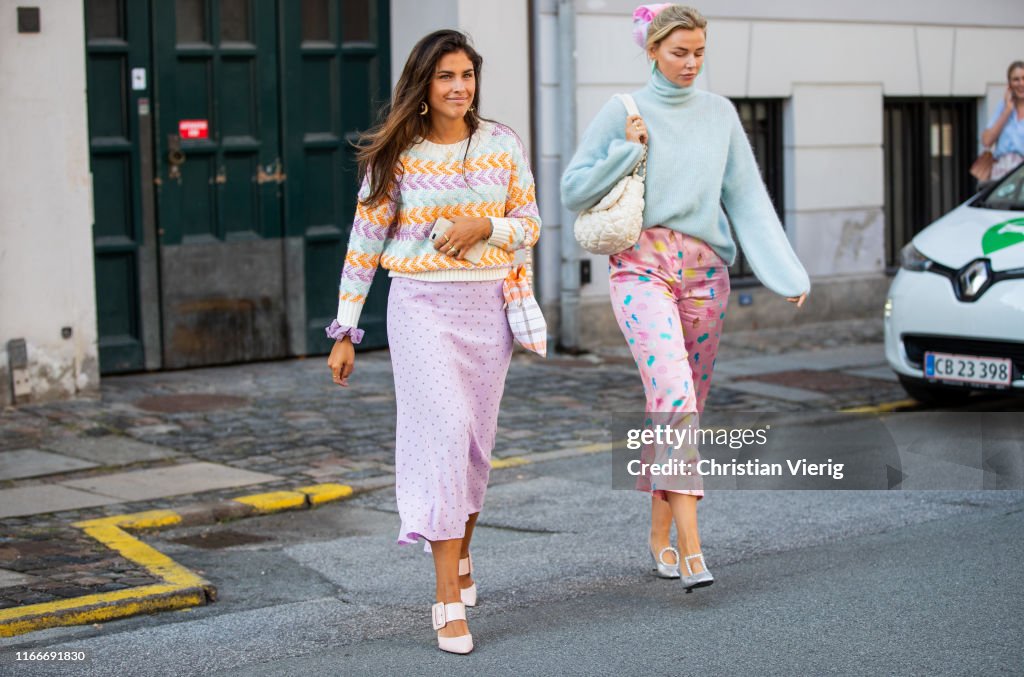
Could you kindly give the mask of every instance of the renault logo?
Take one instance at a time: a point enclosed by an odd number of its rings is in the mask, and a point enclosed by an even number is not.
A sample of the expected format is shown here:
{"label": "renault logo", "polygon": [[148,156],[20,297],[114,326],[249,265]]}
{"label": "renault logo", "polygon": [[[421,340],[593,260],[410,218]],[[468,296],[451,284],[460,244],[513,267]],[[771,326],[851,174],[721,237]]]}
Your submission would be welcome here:
{"label": "renault logo", "polygon": [[974,301],[986,290],[991,281],[989,262],[985,259],[977,259],[966,266],[956,275],[958,297],[964,301]]}

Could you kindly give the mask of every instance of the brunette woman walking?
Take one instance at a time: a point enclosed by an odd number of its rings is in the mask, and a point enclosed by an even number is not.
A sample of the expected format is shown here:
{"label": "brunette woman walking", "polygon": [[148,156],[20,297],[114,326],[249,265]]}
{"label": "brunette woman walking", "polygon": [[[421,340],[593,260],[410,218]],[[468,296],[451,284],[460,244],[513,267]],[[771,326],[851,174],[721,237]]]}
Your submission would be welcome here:
{"label": "brunette woman walking", "polygon": [[[464,607],[476,605],[477,594],[469,548],[474,526],[483,506],[497,426],[498,409],[511,356],[513,338],[504,309],[503,281],[512,271],[513,251],[536,243],[541,225],[535,198],[535,185],[522,142],[510,127],[480,118],[481,58],[462,33],[444,29],[427,35],[413,48],[394,91],[386,119],[366,135],[358,157],[364,177],[341,278],[338,313],[327,334],[336,340],[328,361],[335,382],[346,387],[355,363],[353,344],[361,341],[358,319],[378,264],[390,271],[387,323],[396,394],[396,498],[401,521],[398,543],[407,544],[423,539],[433,555],[436,577],[436,601],[431,610],[440,649],[465,654],[474,649]],[[438,218],[452,222],[445,235],[430,239]],[[465,256],[483,244],[482,256]]]}

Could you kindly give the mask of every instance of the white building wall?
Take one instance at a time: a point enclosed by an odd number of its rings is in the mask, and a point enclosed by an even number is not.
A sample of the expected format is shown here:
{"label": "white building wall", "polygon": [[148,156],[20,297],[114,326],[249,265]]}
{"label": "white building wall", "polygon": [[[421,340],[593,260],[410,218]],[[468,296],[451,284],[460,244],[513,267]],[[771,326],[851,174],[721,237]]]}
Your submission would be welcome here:
{"label": "white building wall", "polygon": [[[883,114],[885,96],[979,97],[979,126],[983,127],[1005,88],[1005,68],[1011,60],[1024,58],[1024,4],[1010,0],[978,0],[966,12],[962,3],[949,0],[886,1],[786,0],[767,3],[751,0],[719,0],[696,5],[709,20],[707,59],[697,86],[731,98],[768,97],[784,99],[785,223],[790,240],[815,281],[812,299],[799,316],[802,320],[825,319],[844,309],[868,313],[881,306],[887,279],[884,274],[885,248]],[[631,14],[637,2],[621,0],[576,0],[576,140],[611,94],[642,87],[650,73],[642,51],[631,40]],[[592,256],[593,282],[582,287],[582,325],[593,334],[580,343],[601,343],[618,331],[608,327],[606,257]],[[749,291],[755,303],[742,308],[732,305],[729,322],[751,326],[791,321],[798,314],[782,300],[761,289]],[[559,36],[553,31],[558,3],[549,1],[541,20],[540,47],[544,62],[557,62]],[[546,146],[540,181],[546,186],[553,180],[547,173],[565,163],[556,145]],[[542,113],[550,116],[557,82],[543,82]],[[866,298],[850,299],[851,288],[858,288]]]}
{"label": "white building wall", "polygon": [[391,0],[391,56],[392,86],[396,83],[413,46],[424,36],[438,29],[457,29],[467,33],[484,60],[481,84],[482,115],[511,126],[521,137],[528,149],[531,143],[530,114],[530,65],[528,9],[527,0],[504,0],[500,2],[480,2],[476,0]]}
{"label": "white building wall", "polygon": [[[0,0],[0,141],[0,157],[7,158],[8,166],[0,188],[0,406],[12,401],[6,346],[10,339],[23,338],[27,342],[32,399],[37,401],[67,396],[99,387],[92,237],[93,210],[87,120],[83,3],[60,0]],[[40,7],[41,33],[17,33],[17,6]],[[61,337],[63,328],[70,328],[70,338]]]}

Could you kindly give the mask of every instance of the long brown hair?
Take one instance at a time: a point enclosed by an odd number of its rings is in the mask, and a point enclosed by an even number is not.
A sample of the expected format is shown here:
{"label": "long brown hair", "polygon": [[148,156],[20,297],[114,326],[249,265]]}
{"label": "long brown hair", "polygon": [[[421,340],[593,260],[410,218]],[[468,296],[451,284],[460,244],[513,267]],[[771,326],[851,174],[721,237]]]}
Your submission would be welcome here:
{"label": "long brown hair", "polygon": [[370,193],[363,203],[374,206],[390,194],[395,184],[401,177],[400,155],[418,138],[425,138],[430,128],[429,115],[420,115],[421,103],[426,102],[431,82],[440,59],[450,53],[464,52],[473,64],[476,85],[474,98],[465,117],[471,136],[478,130],[482,58],[471,45],[466,35],[456,30],[439,30],[424,37],[413,47],[394,90],[390,105],[386,108],[383,122],[361,136],[357,153],[360,177],[370,173]]}

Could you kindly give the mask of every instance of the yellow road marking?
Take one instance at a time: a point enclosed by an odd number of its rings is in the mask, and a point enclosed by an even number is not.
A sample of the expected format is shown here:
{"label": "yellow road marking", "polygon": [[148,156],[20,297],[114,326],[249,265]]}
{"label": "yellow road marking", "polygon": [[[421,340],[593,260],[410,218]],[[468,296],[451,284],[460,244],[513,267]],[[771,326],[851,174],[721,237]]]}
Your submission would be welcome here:
{"label": "yellow road marking", "polygon": [[136,529],[152,529],[175,525],[181,522],[181,518],[176,512],[168,510],[155,510],[138,513],[119,515],[76,523],[75,527],[109,525],[123,528]]}
{"label": "yellow road marking", "polygon": [[85,533],[109,548],[118,552],[126,559],[142,566],[152,575],[171,585],[181,588],[196,587],[213,590],[212,584],[188,570],[147,544],[140,541],[119,527],[111,525],[92,525],[87,522],[74,525],[83,529]]}
{"label": "yellow road marking", "polygon": [[258,494],[232,499],[236,502],[252,506],[259,512],[264,514],[302,507],[306,505],[306,495],[300,492],[292,491],[279,491],[270,493]]}
{"label": "yellow road marking", "polygon": [[8,609],[0,611],[0,636],[9,637],[51,627],[97,623],[140,614],[203,605],[206,601],[206,592],[200,588],[182,589],[175,586],[158,584],[58,601]]}
{"label": "yellow road marking", "polygon": [[[575,448],[574,451],[581,453],[588,453],[607,452],[612,451],[613,447],[613,443],[607,442],[602,442]],[[624,447],[626,443],[624,440],[614,444],[616,447],[620,446]]]}
{"label": "yellow road marking", "polygon": [[326,502],[344,499],[349,497],[354,493],[351,486],[338,484],[326,483],[305,487],[301,487],[295,490],[303,493],[308,496],[311,505],[319,505]]}
{"label": "yellow road marking", "polygon": [[500,458],[492,458],[490,467],[499,469],[519,466],[529,464],[530,460],[521,456],[512,456],[514,457]]}
{"label": "yellow road marking", "polygon": [[[202,605],[216,597],[216,589],[212,584],[127,532],[126,529],[157,529],[180,524],[183,518],[177,513],[167,509],[111,516],[72,524],[100,543],[142,567],[162,582],[134,588],[0,610],[0,637],[7,637],[58,626],[88,624],[152,612],[187,608]],[[284,491],[244,496],[232,500],[254,507],[259,514],[263,514],[317,505],[350,497],[354,494],[351,486],[329,483],[303,487],[291,492]]]}
{"label": "yellow road marking", "polygon": [[[492,469],[501,469],[531,464],[541,461],[548,460],[548,454],[565,451],[567,456],[571,456],[612,451],[614,444],[607,442],[601,442],[582,446],[555,450],[551,452],[539,452],[526,456],[515,456],[504,458],[492,458],[491,463]],[[625,448],[626,440],[615,443],[615,448]]]}
{"label": "yellow road marking", "polygon": [[916,408],[920,405],[917,401],[910,399],[904,399],[904,400],[882,403],[875,405],[860,406],[842,409],[838,410],[843,413],[884,413],[908,409]]}

